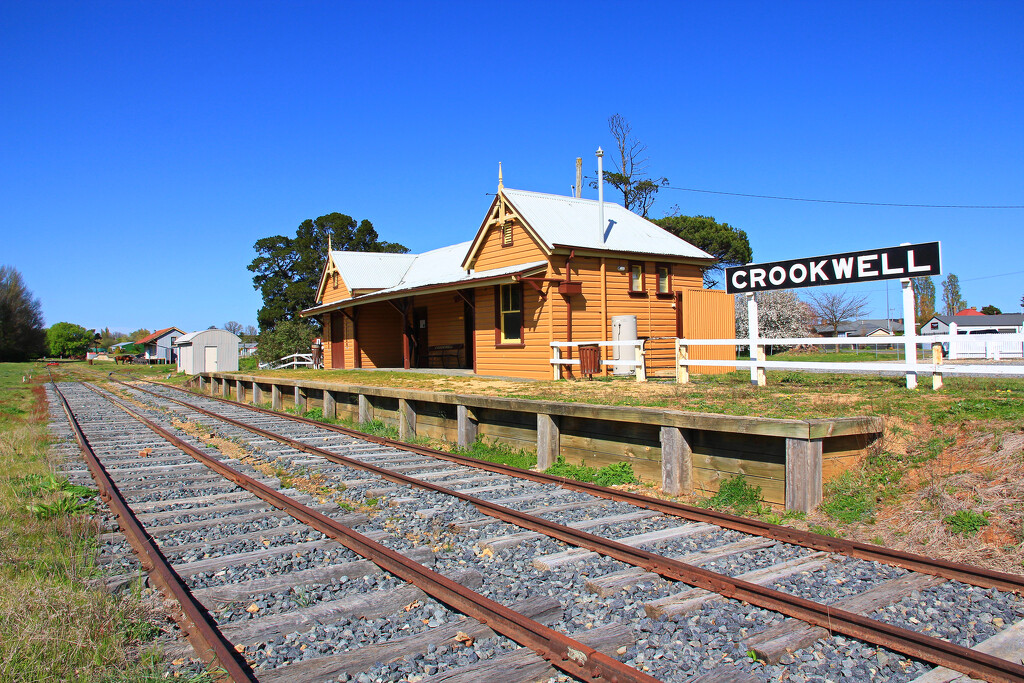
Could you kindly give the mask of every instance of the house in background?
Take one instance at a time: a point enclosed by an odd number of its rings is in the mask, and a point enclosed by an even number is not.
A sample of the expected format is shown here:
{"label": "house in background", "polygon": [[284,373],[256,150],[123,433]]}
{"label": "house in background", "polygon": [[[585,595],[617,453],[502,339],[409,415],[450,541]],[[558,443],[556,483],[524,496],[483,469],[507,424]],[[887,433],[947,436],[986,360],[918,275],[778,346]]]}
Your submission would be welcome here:
{"label": "house in background", "polygon": [[144,347],[143,356],[148,363],[170,363],[175,361],[173,346],[174,340],[186,333],[177,327],[170,327],[152,333],[135,343]]}
{"label": "house in background", "polygon": [[867,337],[871,336],[884,337],[902,334],[904,329],[902,319],[864,319],[852,321],[843,321],[835,331],[831,325],[824,324],[814,325],[814,331],[819,335],[825,337]]}
{"label": "house in background", "polygon": [[258,346],[258,342],[251,341],[249,342],[240,342],[238,352],[239,358],[246,358],[253,357],[256,353]]}
{"label": "house in background", "polygon": [[[647,338],[649,353],[673,353],[673,338],[734,338],[733,296],[721,291],[703,289],[702,269],[715,263],[713,257],[618,204],[504,188],[499,178],[498,190],[472,240],[420,254],[397,254],[330,251],[324,267],[316,296],[317,305],[301,313],[322,318],[324,334],[324,365],[328,368],[404,368],[440,366],[471,369],[478,374],[544,379],[552,377],[552,342],[613,340],[613,317],[634,318],[637,338]],[[734,347],[690,347],[691,358],[735,359]],[[696,372],[731,372],[733,368],[690,368]]]}
{"label": "house in background", "polygon": [[1007,314],[985,315],[971,309],[967,309],[954,316],[936,315],[922,325],[920,333],[924,335],[935,334],[950,334],[950,324],[956,323],[958,334],[978,333],[985,329],[988,333],[1011,334],[1024,333],[1024,314],[1019,313]]}
{"label": "house in background", "polygon": [[1007,340],[993,339],[991,335],[1024,335],[1024,313],[985,315],[969,309],[954,316],[935,315],[921,327],[920,335],[946,335],[955,332],[956,337],[948,342],[942,342],[943,351],[950,360],[970,358],[978,358],[995,359],[1024,357],[1024,342]]}

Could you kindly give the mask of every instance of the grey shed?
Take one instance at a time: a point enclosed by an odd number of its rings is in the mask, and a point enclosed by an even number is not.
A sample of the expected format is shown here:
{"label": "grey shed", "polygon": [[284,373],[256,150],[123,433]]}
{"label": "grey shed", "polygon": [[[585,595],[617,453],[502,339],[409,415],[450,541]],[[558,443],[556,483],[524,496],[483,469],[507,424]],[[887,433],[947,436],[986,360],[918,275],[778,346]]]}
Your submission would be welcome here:
{"label": "grey shed", "polygon": [[225,372],[238,370],[238,349],[241,341],[238,336],[228,331],[217,329],[209,329],[189,333],[177,338],[173,343],[177,353],[177,369],[191,375],[203,372]]}

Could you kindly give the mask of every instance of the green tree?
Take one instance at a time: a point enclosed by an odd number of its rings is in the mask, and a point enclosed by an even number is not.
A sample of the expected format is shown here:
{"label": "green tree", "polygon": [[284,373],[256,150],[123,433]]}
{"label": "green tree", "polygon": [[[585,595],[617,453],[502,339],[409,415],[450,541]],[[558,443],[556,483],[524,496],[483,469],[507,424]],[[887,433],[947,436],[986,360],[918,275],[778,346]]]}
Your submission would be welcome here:
{"label": "green tree", "polygon": [[257,351],[257,358],[262,362],[273,362],[290,355],[297,353],[310,353],[312,340],[318,335],[318,328],[309,320],[305,319],[281,320],[271,329],[265,329],[259,335]]}
{"label": "green tree", "polygon": [[43,326],[43,319],[40,301],[25,287],[22,276],[15,268],[8,266],[0,266],[0,362],[24,361],[44,354],[46,349],[46,336]]}
{"label": "green tree", "polygon": [[[667,178],[650,179],[647,174],[648,157],[644,156],[648,146],[639,141],[632,133],[631,126],[625,118],[617,113],[608,118],[609,130],[615,140],[617,158],[611,159],[616,170],[604,172],[604,182],[612,186],[622,193],[625,208],[646,217],[659,189],[668,184]],[[596,180],[590,185],[596,188]]]}
{"label": "green tree", "polygon": [[134,341],[138,341],[150,335],[152,333],[147,329],[141,328],[136,330],[129,334],[127,340]]}
{"label": "green tree", "polygon": [[919,326],[931,319],[935,314],[935,287],[931,277],[926,277],[911,278],[911,284],[915,297],[915,313],[916,321]]}
{"label": "green tree", "polygon": [[719,284],[724,268],[749,263],[752,259],[753,254],[746,232],[724,223],[717,223],[714,217],[673,215],[652,221],[669,232],[716,257],[719,261],[715,265],[704,270],[704,286],[710,288]]}
{"label": "green tree", "polygon": [[968,306],[966,302],[962,297],[958,277],[951,272],[942,283],[944,308],[946,316],[953,316],[959,311],[964,309]]}
{"label": "green tree", "polygon": [[66,322],[59,322],[48,329],[46,333],[50,356],[69,357],[84,356],[93,343],[95,332],[79,325]]}
{"label": "green tree", "polygon": [[997,315],[1002,314],[1002,310],[993,305],[989,305],[982,308],[980,312],[986,315]]}
{"label": "green tree", "polygon": [[327,254],[329,239],[334,250],[346,251],[405,253],[409,251],[404,245],[379,240],[378,234],[369,220],[358,222],[349,216],[338,213],[331,213],[315,219],[307,219],[298,226],[295,237],[277,235],[260,239],[253,245],[258,255],[247,268],[253,273],[254,288],[261,292],[263,303],[256,316],[261,331],[269,330],[282,321],[295,319],[299,312],[314,305],[316,291]]}

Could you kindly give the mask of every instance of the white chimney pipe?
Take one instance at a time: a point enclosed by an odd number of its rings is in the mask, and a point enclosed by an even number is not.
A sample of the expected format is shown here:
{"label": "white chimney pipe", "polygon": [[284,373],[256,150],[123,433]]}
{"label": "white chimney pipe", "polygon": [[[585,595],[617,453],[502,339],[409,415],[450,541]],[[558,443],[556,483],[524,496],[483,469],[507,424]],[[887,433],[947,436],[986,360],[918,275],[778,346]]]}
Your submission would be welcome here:
{"label": "white chimney pipe", "polygon": [[598,194],[598,209],[599,227],[600,231],[599,236],[601,242],[604,243],[605,239],[605,227],[603,196],[603,150],[599,147],[596,153],[598,170],[597,172]]}

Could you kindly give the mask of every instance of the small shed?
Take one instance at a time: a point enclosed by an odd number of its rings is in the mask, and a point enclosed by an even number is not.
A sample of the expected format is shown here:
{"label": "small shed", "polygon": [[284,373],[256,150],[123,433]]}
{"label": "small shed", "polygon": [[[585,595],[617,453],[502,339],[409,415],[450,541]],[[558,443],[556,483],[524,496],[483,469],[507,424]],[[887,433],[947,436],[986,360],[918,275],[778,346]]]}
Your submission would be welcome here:
{"label": "small shed", "polygon": [[240,340],[238,336],[225,330],[215,329],[209,329],[189,333],[177,338],[173,343],[177,353],[177,369],[192,375],[202,372],[229,372],[238,370],[238,351]]}

